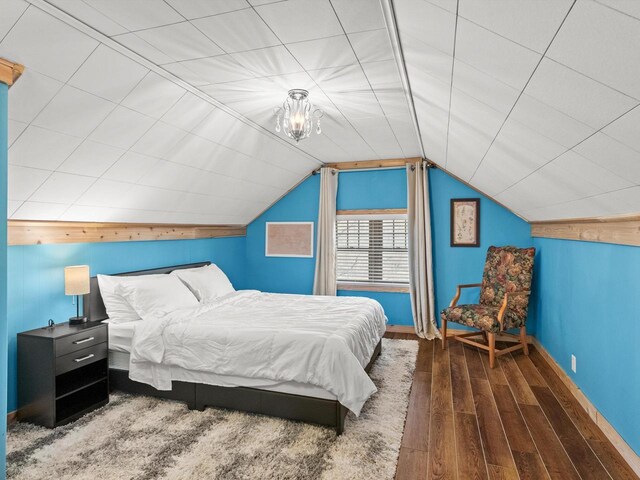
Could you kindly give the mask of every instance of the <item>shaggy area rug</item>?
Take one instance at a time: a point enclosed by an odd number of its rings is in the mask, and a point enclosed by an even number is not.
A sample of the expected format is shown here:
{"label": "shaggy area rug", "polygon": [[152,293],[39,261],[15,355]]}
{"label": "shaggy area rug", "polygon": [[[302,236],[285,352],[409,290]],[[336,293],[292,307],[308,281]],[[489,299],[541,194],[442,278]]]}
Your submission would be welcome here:
{"label": "shaggy area rug", "polygon": [[338,436],[329,428],[257,415],[212,408],[208,408],[203,412],[189,411],[184,403],[115,393],[108,405],[85,416],[71,424],[51,430],[22,423],[11,425],[7,437],[7,477],[13,479],[69,479],[80,480],[169,479],[173,480],[200,479],[393,479],[395,472],[418,347],[417,341],[384,339],[382,353],[373,366],[370,374],[379,391],[369,399],[358,418],[349,413],[343,435]]}

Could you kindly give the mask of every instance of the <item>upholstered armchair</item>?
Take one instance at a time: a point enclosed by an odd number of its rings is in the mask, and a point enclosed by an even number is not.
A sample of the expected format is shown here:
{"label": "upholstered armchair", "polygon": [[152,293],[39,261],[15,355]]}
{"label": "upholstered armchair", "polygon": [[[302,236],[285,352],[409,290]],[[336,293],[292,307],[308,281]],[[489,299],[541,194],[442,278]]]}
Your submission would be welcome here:
{"label": "upholstered armchair", "polygon": [[[535,248],[526,248],[522,249],[510,246],[500,247],[491,246],[488,250],[483,276],[482,283],[458,285],[456,293],[449,307],[441,312],[442,349],[447,349],[447,323],[453,322],[475,328],[481,331],[455,335],[454,339],[488,351],[490,367],[494,368],[496,357],[522,348],[525,355],[529,355],[526,334],[526,322],[531,285],[535,252]],[[479,304],[458,304],[462,289],[481,287]],[[496,334],[510,335],[518,338],[519,344],[497,351],[495,347]],[[520,328],[519,335],[510,334],[507,330]],[[475,341],[469,338],[483,336],[483,342]]]}

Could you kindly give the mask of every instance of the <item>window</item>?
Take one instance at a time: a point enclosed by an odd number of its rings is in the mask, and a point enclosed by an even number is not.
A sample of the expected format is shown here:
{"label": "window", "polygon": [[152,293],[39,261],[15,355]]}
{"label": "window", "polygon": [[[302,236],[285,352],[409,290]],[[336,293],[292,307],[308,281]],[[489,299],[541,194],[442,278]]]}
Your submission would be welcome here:
{"label": "window", "polygon": [[396,284],[409,285],[409,274],[406,215],[349,215],[347,216],[338,216],[336,227],[337,261],[337,282],[375,284]]}

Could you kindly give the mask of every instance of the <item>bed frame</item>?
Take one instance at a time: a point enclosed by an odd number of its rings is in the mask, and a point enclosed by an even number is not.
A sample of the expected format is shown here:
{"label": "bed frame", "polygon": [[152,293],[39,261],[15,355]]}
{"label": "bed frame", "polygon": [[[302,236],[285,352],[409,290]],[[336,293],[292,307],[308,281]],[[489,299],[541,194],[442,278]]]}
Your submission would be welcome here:
{"label": "bed frame", "polygon": [[[149,385],[131,380],[126,370],[109,369],[109,383],[111,389],[132,393],[183,401],[187,403],[188,408],[203,411],[207,406],[225,408],[329,426],[335,429],[338,436],[343,432],[345,419],[348,409],[337,401],[246,387],[224,387],[197,383],[173,381],[171,391],[160,391]],[[84,314],[90,322],[98,322],[108,319],[96,276],[90,278],[90,293],[83,297]],[[117,274],[123,276],[162,274],[167,274],[175,270],[199,267],[208,265],[212,262],[195,263],[154,269],[136,271]],[[381,351],[381,343],[379,341],[365,370],[369,372],[375,360]]]}

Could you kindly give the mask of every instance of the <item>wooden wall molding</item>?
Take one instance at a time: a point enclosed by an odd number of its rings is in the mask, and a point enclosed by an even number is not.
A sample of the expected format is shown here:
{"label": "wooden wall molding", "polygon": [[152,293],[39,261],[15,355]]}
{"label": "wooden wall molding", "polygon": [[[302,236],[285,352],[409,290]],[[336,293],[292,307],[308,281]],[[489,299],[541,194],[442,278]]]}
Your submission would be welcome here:
{"label": "wooden wall molding", "polygon": [[534,336],[533,343],[536,348],[583,408],[621,455],[638,476],[640,476],[640,458],[606,419],[595,407],[582,391],[564,371],[550,354],[546,350]]}
{"label": "wooden wall molding", "polygon": [[337,290],[348,291],[382,292],[401,293],[409,293],[409,285],[391,284],[385,284],[365,283],[361,284],[349,282],[337,282]]}
{"label": "wooden wall molding", "polygon": [[640,246],[640,216],[634,215],[632,216],[624,216],[589,218],[563,220],[540,222],[531,222],[531,236],[536,237],[595,242]]}
{"label": "wooden wall molding", "polygon": [[8,245],[24,245],[70,243],[84,243],[163,240],[195,239],[242,236],[246,236],[246,226],[234,225],[195,225],[161,224],[106,223],[59,222],[8,220]]}
{"label": "wooden wall molding", "polygon": [[403,215],[407,214],[407,208],[401,208],[399,209],[364,209],[342,210],[337,210],[335,215]]}
{"label": "wooden wall molding", "polygon": [[24,66],[20,64],[12,62],[6,59],[0,58],[0,83],[4,83],[11,87],[14,84],[24,71]]}

